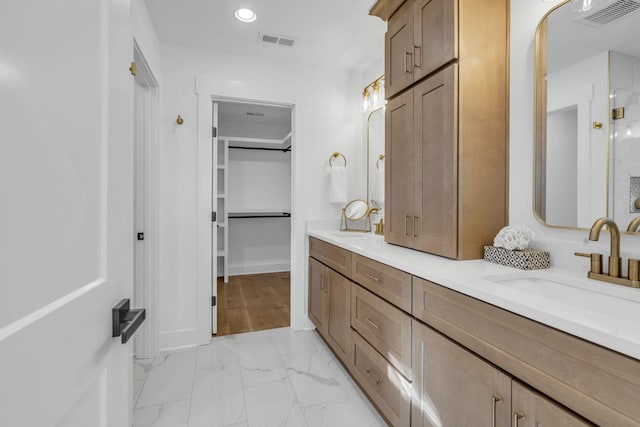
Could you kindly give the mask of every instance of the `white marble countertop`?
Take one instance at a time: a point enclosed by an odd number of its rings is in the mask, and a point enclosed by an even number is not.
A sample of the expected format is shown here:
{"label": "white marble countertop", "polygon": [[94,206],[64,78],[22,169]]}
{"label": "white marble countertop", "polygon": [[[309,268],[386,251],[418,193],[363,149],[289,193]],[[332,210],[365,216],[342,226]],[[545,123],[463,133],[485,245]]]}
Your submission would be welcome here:
{"label": "white marble countertop", "polygon": [[[308,224],[307,234],[422,278],[520,315],[640,360],[640,290],[588,279],[575,273],[554,268],[545,270],[526,271],[487,262],[483,260],[456,261],[385,243],[382,236],[369,233],[350,233]],[[503,283],[511,279],[516,282]],[[535,280],[527,282],[527,278]]]}

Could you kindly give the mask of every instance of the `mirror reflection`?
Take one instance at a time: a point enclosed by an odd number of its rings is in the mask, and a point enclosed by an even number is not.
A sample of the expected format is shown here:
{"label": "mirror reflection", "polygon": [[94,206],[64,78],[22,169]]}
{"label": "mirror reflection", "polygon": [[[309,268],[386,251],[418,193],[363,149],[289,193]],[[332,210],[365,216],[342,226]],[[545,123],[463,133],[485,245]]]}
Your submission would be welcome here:
{"label": "mirror reflection", "polygon": [[358,220],[362,218],[367,214],[368,210],[368,205],[366,201],[357,199],[359,200],[354,200],[350,202],[345,206],[344,211],[346,218],[353,221]]}
{"label": "mirror reflection", "polygon": [[579,0],[572,0],[559,5],[539,24],[536,41],[536,149],[534,210],[539,219],[549,225],[584,228],[589,228],[596,218],[605,216],[613,218],[623,229],[640,214],[636,201],[640,196],[640,45],[637,41],[640,34],[640,14],[637,9],[621,11],[613,16],[604,9],[612,2],[599,2],[589,10],[571,7]]}

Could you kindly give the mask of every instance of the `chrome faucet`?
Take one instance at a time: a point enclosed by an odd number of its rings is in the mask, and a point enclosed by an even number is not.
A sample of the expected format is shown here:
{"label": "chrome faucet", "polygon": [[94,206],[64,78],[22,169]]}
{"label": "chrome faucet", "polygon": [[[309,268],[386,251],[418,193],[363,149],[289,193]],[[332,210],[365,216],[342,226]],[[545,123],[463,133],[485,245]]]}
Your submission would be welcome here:
{"label": "chrome faucet", "polygon": [[628,226],[627,231],[630,232],[636,232],[640,231],[640,216],[632,220]]}
{"label": "chrome faucet", "polygon": [[595,221],[590,231],[589,240],[594,241],[598,241],[600,232],[604,225],[607,225],[610,232],[610,253],[608,267],[609,265],[608,275],[614,277],[620,277],[621,266],[620,249],[620,234],[619,229],[613,220],[604,217]]}

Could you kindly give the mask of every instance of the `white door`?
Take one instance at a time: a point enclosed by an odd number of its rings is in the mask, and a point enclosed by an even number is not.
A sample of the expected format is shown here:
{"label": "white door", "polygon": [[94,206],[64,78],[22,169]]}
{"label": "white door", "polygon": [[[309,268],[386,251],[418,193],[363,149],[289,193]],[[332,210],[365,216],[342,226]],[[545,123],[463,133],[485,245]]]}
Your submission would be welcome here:
{"label": "white door", "polygon": [[[217,282],[218,252],[218,219],[217,215],[222,215],[222,212],[217,212],[220,201],[217,196],[218,194],[218,174],[217,169],[219,152],[218,141],[218,103],[213,102],[213,109],[212,122],[214,131],[212,131],[212,162],[211,166],[212,186],[212,209],[216,214],[216,220],[211,223],[212,260],[211,265],[211,286],[212,302],[217,300]],[[216,304],[212,303],[211,316],[212,334],[217,334],[217,301]],[[222,201],[224,209],[227,209],[226,199]],[[224,228],[229,224],[223,224]]]}
{"label": "white door", "polygon": [[131,341],[124,345],[111,335],[111,308],[124,298],[132,297],[133,255],[133,184],[131,111],[133,82],[128,70],[132,49],[129,16],[130,5],[128,0],[0,1],[0,426],[130,426]]}

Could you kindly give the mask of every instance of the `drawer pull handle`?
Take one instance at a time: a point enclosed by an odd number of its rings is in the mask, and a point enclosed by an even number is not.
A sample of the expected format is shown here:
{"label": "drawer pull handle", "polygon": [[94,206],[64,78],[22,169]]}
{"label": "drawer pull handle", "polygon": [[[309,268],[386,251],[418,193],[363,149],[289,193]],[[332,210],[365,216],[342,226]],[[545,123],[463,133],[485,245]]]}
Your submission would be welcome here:
{"label": "drawer pull handle", "polygon": [[418,219],[421,217],[413,216],[413,237],[419,237],[416,233],[416,220],[420,220]]}
{"label": "drawer pull handle", "polygon": [[414,58],[415,56],[414,67],[416,68],[420,68],[421,66],[422,53],[421,52],[421,46],[414,45]]}
{"label": "drawer pull handle", "polygon": [[493,397],[492,395],[492,427],[496,427],[496,406],[497,402],[501,402],[503,400],[501,396],[497,395],[498,396],[494,395]]}
{"label": "drawer pull handle", "polygon": [[407,215],[405,212],[405,236],[410,236],[413,234],[406,231],[409,229],[407,228],[408,222],[408,218],[410,218],[410,215]]}
{"label": "drawer pull handle", "polygon": [[379,278],[369,274],[366,274],[366,278],[367,277],[377,282],[383,282],[383,278]]}
{"label": "drawer pull handle", "polygon": [[379,325],[374,322],[371,318],[367,318],[366,320],[377,329],[380,330],[382,329],[382,326]]}
{"label": "drawer pull handle", "polygon": [[370,369],[366,369],[365,371],[369,376],[375,383],[376,385],[380,385],[382,382],[382,381],[376,378],[372,373]]}
{"label": "drawer pull handle", "polygon": [[525,414],[521,411],[515,411],[513,415],[513,427],[518,427],[519,420],[527,418],[525,416]]}
{"label": "drawer pull handle", "polygon": [[326,281],[329,279],[324,276],[321,277],[322,281],[321,284],[321,288],[322,292],[328,293],[328,286],[325,286]]}

